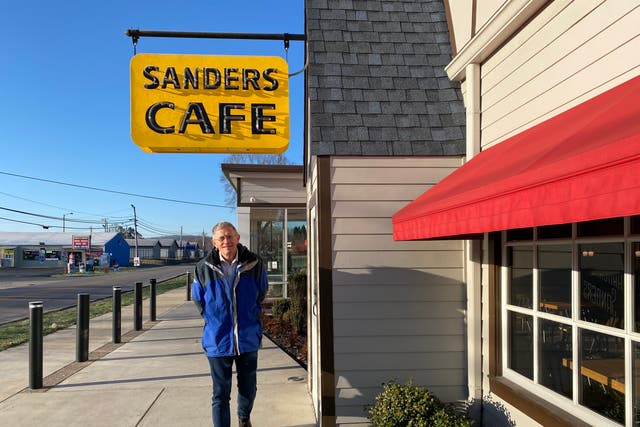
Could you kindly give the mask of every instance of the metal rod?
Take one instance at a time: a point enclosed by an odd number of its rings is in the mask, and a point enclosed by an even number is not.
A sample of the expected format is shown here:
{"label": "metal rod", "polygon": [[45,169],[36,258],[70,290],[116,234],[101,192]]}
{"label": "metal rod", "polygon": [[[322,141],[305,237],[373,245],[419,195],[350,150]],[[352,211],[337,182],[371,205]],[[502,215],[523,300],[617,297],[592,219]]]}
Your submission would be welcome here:
{"label": "metal rod", "polygon": [[113,305],[112,328],[112,339],[113,343],[121,343],[121,287],[113,286],[113,296],[112,301]]}
{"label": "metal rod", "polygon": [[156,318],[156,280],[157,279],[154,278],[150,279],[150,320],[155,322]]}
{"label": "metal rod", "polygon": [[77,294],[77,315],[76,348],[76,362],[83,362],[88,360],[89,336],[89,294],[85,293]]}
{"label": "metal rod", "polygon": [[191,300],[191,275],[189,271],[187,271],[186,274],[186,300],[189,301]]}
{"label": "metal rod", "polygon": [[134,330],[138,331],[142,330],[142,282],[136,282],[135,285],[134,298],[135,296],[134,311]]}
{"label": "metal rod", "polygon": [[231,33],[209,32],[174,31],[152,30],[147,30],[129,29],[125,31],[126,35],[136,40],[141,37],[159,37],[182,38],[200,38],[223,39],[240,39],[263,40],[289,40],[302,41],[306,40],[305,34],[273,33]]}
{"label": "metal rod", "polygon": [[43,332],[42,328],[43,320],[43,302],[39,301],[29,303],[30,332],[29,349],[29,385],[30,389],[39,389],[43,387]]}

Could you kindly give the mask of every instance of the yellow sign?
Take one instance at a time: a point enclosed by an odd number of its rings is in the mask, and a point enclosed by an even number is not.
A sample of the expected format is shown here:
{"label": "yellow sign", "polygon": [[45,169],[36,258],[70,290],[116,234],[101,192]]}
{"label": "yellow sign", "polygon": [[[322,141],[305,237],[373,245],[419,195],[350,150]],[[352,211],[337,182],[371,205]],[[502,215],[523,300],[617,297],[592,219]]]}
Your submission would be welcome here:
{"label": "yellow sign", "polygon": [[288,148],[290,122],[289,111],[288,66],[285,60],[279,57],[251,57],[159,54],[137,54],[132,58],[130,66],[131,80],[131,135],[134,142],[145,152],[166,153],[266,153],[279,154]]}

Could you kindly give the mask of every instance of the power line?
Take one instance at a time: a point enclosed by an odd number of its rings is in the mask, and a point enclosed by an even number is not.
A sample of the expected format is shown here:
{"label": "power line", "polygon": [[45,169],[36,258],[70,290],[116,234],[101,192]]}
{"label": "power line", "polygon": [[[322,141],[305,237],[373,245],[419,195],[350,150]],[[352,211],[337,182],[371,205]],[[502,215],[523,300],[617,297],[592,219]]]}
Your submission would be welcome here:
{"label": "power line", "polygon": [[[65,211],[73,211],[75,212],[93,216],[115,218],[110,215],[106,214],[100,214],[82,211],[78,209],[74,209],[66,207],[62,207],[41,202],[22,197],[12,194],[4,192],[0,192],[2,194],[14,198],[30,202],[36,204],[54,208],[59,209]],[[122,219],[127,217],[115,217],[116,219],[118,218]]]}
{"label": "power line", "polygon": [[[25,221],[22,221],[4,217],[0,217],[0,220],[5,220],[7,221],[19,223],[33,225],[40,227],[44,229],[51,229],[55,228],[59,229],[63,228],[61,226],[49,225],[42,224]],[[66,229],[81,230],[88,230],[92,228],[90,227],[74,227],[66,226]]]}
{"label": "power line", "polygon": [[138,219],[138,225],[147,229],[147,230],[157,232],[169,234],[176,234],[176,230],[170,230],[172,231],[162,229],[150,223]]}
{"label": "power line", "polygon": [[[159,227],[151,222],[144,220],[139,220],[142,228],[150,232],[158,234],[178,234],[177,230],[167,230],[159,228]],[[53,216],[38,214],[30,212],[18,210],[0,206],[0,210],[4,210],[21,214],[43,218],[57,220],[62,220],[62,218]],[[90,220],[82,219],[72,219],[70,218],[65,221],[70,222],[89,224],[94,224],[105,227],[105,221]],[[40,226],[44,228],[63,228],[56,226],[46,225],[23,221],[6,218],[3,218],[9,221],[18,222]],[[133,220],[129,218],[118,221],[107,221],[113,225],[120,224],[128,225]],[[76,227],[66,227],[72,229],[86,229],[88,228]]]}
{"label": "power line", "polygon": [[57,217],[32,213],[24,211],[17,210],[4,207],[0,207],[0,209],[9,211],[22,214],[39,217],[43,218],[50,219],[62,220],[62,217]]}
{"label": "power line", "polygon": [[14,222],[32,225],[35,225],[43,228],[44,229],[48,229],[50,226],[45,225],[31,222],[23,221],[16,220],[4,217],[0,217],[0,220],[4,220]]}
{"label": "power line", "polygon": [[152,224],[142,220],[138,217],[138,228],[141,228],[150,232],[162,235],[178,234],[180,233],[175,230],[167,230],[161,229],[157,227]]}
{"label": "power line", "polygon": [[[30,212],[12,209],[0,206],[0,209],[8,211],[42,218],[58,220],[62,220],[62,217],[58,217],[46,215],[38,214]],[[102,224],[102,222],[95,220],[71,219],[67,219],[66,221],[79,223],[98,224]]]}
{"label": "power line", "polygon": [[100,188],[68,183],[41,178],[32,177],[23,175],[15,174],[3,171],[0,171],[0,174],[21,178],[67,186],[92,190],[110,193],[137,197],[183,204],[195,205],[213,207],[230,208],[230,206],[224,205],[179,200],[153,196],[143,195],[135,193],[131,193],[105,189]]}
{"label": "power line", "polygon": [[58,209],[65,210],[71,210],[66,208],[65,208],[40,202],[18,196],[3,192],[0,192],[0,194],[26,201],[37,204],[40,204],[44,206],[51,207]]}

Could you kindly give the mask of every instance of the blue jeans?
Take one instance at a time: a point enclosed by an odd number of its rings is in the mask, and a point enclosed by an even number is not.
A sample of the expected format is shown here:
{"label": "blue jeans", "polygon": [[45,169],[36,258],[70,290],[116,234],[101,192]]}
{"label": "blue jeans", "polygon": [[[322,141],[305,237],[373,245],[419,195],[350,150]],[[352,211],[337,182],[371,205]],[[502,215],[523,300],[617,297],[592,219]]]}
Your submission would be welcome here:
{"label": "blue jeans", "polygon": [[213,382],[212,415],[213,425],[216,427],[230,427],[230,402],[232,379],[232,366],[235,361],[237,375],[238,399],[238,417],[242,419],[248,419],[252,410],[257,388],[256,383],[257,361],[258,355],[257,351],[242,354],[238,356],[216,357],[208,357]]}

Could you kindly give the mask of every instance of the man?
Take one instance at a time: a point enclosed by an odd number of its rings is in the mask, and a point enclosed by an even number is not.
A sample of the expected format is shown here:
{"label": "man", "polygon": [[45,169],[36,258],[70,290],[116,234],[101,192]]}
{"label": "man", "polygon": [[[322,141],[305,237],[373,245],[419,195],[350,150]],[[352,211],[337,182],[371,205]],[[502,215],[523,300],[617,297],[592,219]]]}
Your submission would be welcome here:
{"label": "man", "polygon": [[238,392],[238,414],[240,427],[251,427],[250,416],[256,392],[257,353],[262,339],[261,305],[268,288],[267,275],[261,259],[239,243],[240,237],[235,227],[230,222],[220,222],[213,227],[212,234],[213,249],[210,254],[197,263],[192,288],[192,298],[199,309],[205,323],[201,343],[208,357],[213,383],[212,414],[214,427],[230,427],[230,398],[232,379],[232,366],[235,361],[237,374]]}

